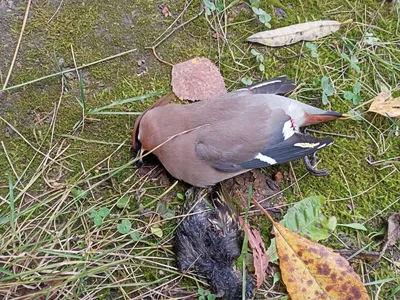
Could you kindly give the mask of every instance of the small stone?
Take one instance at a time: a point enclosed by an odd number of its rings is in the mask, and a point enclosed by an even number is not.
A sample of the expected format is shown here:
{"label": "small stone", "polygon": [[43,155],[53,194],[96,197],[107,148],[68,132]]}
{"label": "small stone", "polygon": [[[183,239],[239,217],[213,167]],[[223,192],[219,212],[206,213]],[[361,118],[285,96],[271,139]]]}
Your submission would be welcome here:
{"label": "small stone", "polygon": [[274,10],[276,16],[280,19],[285,19],[287,16],[286,11],[279,7],[275,7]]}

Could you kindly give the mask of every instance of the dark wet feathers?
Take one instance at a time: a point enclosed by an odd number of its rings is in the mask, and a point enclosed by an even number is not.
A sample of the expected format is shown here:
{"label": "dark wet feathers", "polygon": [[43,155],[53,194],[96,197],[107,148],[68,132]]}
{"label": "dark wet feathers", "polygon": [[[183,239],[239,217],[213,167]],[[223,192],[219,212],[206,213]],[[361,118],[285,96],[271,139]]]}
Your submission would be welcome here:
{"label": "dark wet feathers", "polygon": [[[242,271],[236,270],[235,263],[236,259],[240,256],[243,239],[243,233],[237,222],[237,216],[231,204],[227,204],[224,199],[220,190],[211,193],[210,197],[204,198],[206,194],[199,192],[196,196],[196,200],[190,202],[190,205],[186,207],[188,213],[192,215],[186,217],[179,226],[176,235],[175,246],[179,271],[185,271],[190,270],[206,277],[213,289],[214,293],[227,299],[241,299],[242,291]],[[252,297],[254,285],[251,277],[247,275],[246,280],[246,293],[248,298]]]}

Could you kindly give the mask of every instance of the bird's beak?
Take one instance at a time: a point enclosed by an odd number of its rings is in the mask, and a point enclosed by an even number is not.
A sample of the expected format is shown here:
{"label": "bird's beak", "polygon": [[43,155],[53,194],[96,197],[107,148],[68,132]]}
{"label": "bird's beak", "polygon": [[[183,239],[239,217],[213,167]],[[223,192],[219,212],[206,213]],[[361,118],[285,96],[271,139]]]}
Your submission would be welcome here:
{"label": "bird's beak", "polygon": [[143,166],[143,155],[145,150],[141,149],[137,152],[136,158],[134,159],[137,159],[136,164],[137,167],[140,168]]}

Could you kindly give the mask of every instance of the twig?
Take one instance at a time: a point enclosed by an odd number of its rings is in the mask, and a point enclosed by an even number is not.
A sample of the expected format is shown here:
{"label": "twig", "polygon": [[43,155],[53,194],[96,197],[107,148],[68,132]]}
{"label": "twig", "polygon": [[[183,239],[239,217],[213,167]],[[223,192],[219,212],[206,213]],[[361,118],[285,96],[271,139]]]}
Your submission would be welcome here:
{"label": "twig", "polygon": [[6,88],[12,72],[16,59],[19,49],[23,34],[26,24],[27,18],[29,13],[31,2],[31,0],[28,0],[27,6],[20,34],[17,44],[12,61],[10,67],[9,71],[8,73],[2,90],[5,90]]}
{"label": "twig", "polygon": [[50,78],[57,76],[62,75],[66,73],[72,72],[78,69],[78,70],[84,68],[103,62],[109,60],[119,57],[132,52],[136,51],[138,49],[130,49],[130,50],[116,54],[116,55],[111,56],[86,64],[80,66],[75,69],[75,68],[65,70],[38,78],[27,82],[12,86],[7,88],[3,88],[0,92],[7,91],[5,90],[10,90],[28,85],[34,83]]}
{"label": "twig", "polygon": [[52,20],[56,15],[60,9],[63,3],[63,0],[61,0],[59,4],[59,5],[56,10],[52,16],[47,22],[47,24],[51,22]]}
{"label": "twig", "polygon": [[[181,23],[180,25],[176,27],[168,34],[163,38],[160,41],[160,37],[165,34],[165,32],[161,35],[155,41],[159,40],[155,45],[154,45],[150,47],[145,47],[145,49],[151,49],[156,59],[163,63],[168,65],[172,67],[174,65],[170,63],[165,61],[158,56],[156,52],[156,48],[172,35],[175,31],[191,22],[200,16],[204,11],[204,9],[202,9],[199,13],[190,19],[185,22]],[[177,17],[177,20],[181,14],[189,7],[190,3],[184,8],[183,12]],[[169,29],[171,27],[170,25]],[[176,19],[174,22],[175,23]]]}

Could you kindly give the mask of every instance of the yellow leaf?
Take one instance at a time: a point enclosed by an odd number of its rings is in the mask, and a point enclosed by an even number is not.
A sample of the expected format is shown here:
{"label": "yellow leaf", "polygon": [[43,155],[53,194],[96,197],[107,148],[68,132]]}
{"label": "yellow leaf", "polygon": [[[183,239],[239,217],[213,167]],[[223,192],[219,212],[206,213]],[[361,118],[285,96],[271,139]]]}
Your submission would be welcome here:
{"label": "yellow leaf", "polygon": [[161,238],[163,236],[163,232],[161,228],[159,227],[151,227],[150,230],[151,228],[151,233],[155,235],[156,236]]}
{"label": "yellow leaf", "polygon": [[391,98],[391,94],[388,92],[382,92],[379,94],[374,98],[372,103],[368,111],[380,114],[384,116],[388,116],[388,115],[393,118],[400,118],[400,97],[396,98]]}
{"label": "yellow leaf", "polygon": [[286,228],[281,224],[274,222],[274,229],[282,277],[292,300],[303,299],[315,300],[330,299],[344,299],[348,300],[359,299],[370,299],[366,289],[358,276],[354,271],[346,259],[331,250],[317,243],[300,236]]}

